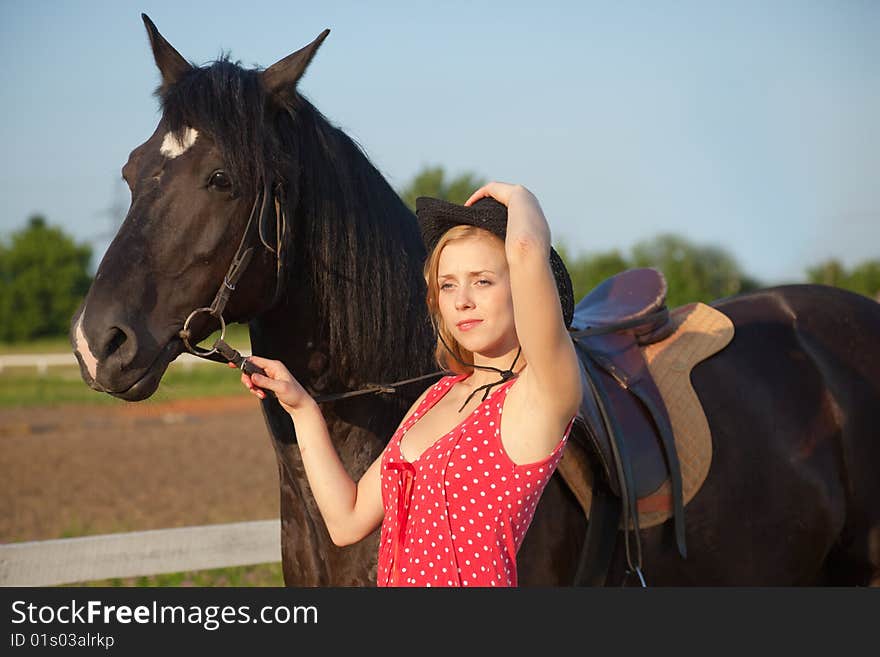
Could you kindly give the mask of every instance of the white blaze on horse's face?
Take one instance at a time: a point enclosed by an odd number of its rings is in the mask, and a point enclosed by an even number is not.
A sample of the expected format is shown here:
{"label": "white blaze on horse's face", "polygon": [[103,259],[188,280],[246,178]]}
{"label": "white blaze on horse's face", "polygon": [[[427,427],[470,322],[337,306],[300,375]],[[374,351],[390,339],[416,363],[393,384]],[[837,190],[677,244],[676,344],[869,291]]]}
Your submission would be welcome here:
{"label": "white blaze on horse's face", "polygon": [[83,318],[85,314],[85,306],[77,322],[75,333],[76,350],[80,355],[93,381],[96,379],[97,360],[90,350],[88,343],[82,329]]}
{"label": "white blaze on horse's face", "polygon": [[160,153],[170,159],[173,159],[183,154],[195,143],[198,133],[194,128],[187,127],[184,132],[181,140],[179,141],[172,132],[167,132],[164,137],[162,144],[160,148]]}

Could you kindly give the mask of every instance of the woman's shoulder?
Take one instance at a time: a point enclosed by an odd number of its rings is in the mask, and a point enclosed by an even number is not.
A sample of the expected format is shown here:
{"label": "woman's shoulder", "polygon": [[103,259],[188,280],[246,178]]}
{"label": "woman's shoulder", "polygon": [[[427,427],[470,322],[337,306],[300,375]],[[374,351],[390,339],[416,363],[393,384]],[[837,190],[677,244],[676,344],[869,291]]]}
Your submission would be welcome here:
{"label": "woman's shoulder", "polygon": [[439,380],[427,387],[413,403],[407,412],[404,417],[407,418],[413,414],[429,397],[442,393],[444,389],[450,386],[458,379],[460,375],[451,374],[443,376]]}
{"label": "woman's shoulder", "polygon": [[425,390],[419,400],[424,400],[431,396],[431,397],[441,395],[463,378],[467,376],[467,374],[457,374],[454,373],[445,375]]}

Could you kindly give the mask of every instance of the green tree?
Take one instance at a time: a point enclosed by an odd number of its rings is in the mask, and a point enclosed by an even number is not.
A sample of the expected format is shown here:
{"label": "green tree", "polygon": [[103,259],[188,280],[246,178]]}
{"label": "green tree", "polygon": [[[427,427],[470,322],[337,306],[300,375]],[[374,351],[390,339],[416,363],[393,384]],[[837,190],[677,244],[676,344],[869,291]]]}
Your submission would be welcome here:
{"label": "green tree", "polygon": [[830,259],[815,266],[807,269],[807,278],[810,283],[822,284],[832,286],[839,286],[845,283],[846,275],[845,267],[836,259]]}
{"label": "green tree", "polygon": [[715,300],[745,292],[760,287],[760,283],[744,274],[733,256],[720,247],[694,245],[682,236],[671,234],[661,234],[650,240],[637,243],[632,249],[632,267],[654,267],[663,272],[668,284],[667,305],[671,307],[697,301],[708,303]]}
{"label": "green tree", "polygon": [[880,260],[868,260],[857,265],[853,270],[849,278],[849,289],[856,292],[880,301]]}
{"label": "green tree", "polygon": [[554,244],[554,247],[564,262],[572,281],[573,292],[576,303],[604,280],[630,267],[625,257],[617,250],[575,257],[569,255],[569,251],[565,244]]}
{"label": "green tree", "polygon": [[463,204],[475,190],[483,185],[486,181],[472,172],[465,172],[450,180],[446,180],[446,175],[443,166],[430,166],[422,169],[409,184],[399,191],[401,198],[410,209],[415,211],[416,199],[421,196],[426,196],[443,199],[458,204]]}
{"label": "green tree", "polygon": [[663,273],[668,285],[667,304],[670,308],[696,301],[707,303],[725,297],[761,288],[759,281],[743,273],[733,257],[721,248],[714,246],[696,246],[683,237],[672,234],[662,234],[653,238],[639,242],[632,248],[629,258],[617,250],[592,254],[581,254],[573,258],[564,244],[554,245],[565,263],[571,277],[576,301],[581,299],[604,280],[626,269],[641,267],[655,267]]}
{"label": "green tree", "polygon": [[836,259],[829,259],[813,267],[807,269],[806,275],[809,282],[843,288],[869,297],[876,300],[880,301],[880,260],[867,260],[855,266],[849,273],[844,266]]}
{"label": "green tree", "polygon": [[77,244],[59,228],[47,225],[44,216],[33,215],[25,228],[12,234],[9,246],[0,245],[0,340],[17,341],[46,336],[66,335],[71,317],[87,291],[91,281],[88,271],[92,250],[88,244]]}

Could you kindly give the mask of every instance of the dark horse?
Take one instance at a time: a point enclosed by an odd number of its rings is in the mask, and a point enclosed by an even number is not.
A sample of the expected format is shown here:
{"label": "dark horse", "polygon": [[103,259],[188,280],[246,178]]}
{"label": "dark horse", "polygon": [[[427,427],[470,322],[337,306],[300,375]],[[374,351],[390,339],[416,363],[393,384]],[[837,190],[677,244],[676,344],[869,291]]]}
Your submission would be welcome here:
{"label": "dark horse", "polygon": [[[414,216],[353,141],[327,121],[296,89],[324,36],[265,70],[245,70],[224,58],[200,69],[185,61],[144,17],[162,83],[157,92],[164,113],[154,134],[134,150],[122,172],[133,193],[129,214],[105,255],[85,301],[72,320],[71,336],[84,379],[92,388],[126,400],[141,400],[153,394],[169,363],[185,349],[178,334],[192,310],[208,305],[222,283],[262,189],[271,189],[286,219],[286,229],[270,221],[251,258],[224,311],[227,321],[248,322],[253,353],[279,359],[317,396],[437,372],[420,268],[426,255]],[[686,508],[687,560],[677,553],[670,523],[642,530],[643,568],[649,585],[762,585],[880,583],[880,305],[868,298],[825,286],[789,285],[724,299],[712,304],[732,319],[737,333],[729,346],[696,367],[691,379],[708,416],[715,449],[707,483]],[[333,546],[307,484],[291,419],[272,398],[261,402],[280,470],[283,574],[287,585],[374,585],[378,532],[352,547]],[[557,474],[548,485],[518,557],[521,585],[569,585],[573,580],[587,524],[575,498]],[[322,405],[332,439],[351,476],[357,479],[381,451],[411,403],[435,378],[401,387],[396,395],[363,395]],[[204,314],[192,321],[193,338],[203,339],[215,328]],[[623,579],[623,551],[618,548],[607,582],[618,583]]]}

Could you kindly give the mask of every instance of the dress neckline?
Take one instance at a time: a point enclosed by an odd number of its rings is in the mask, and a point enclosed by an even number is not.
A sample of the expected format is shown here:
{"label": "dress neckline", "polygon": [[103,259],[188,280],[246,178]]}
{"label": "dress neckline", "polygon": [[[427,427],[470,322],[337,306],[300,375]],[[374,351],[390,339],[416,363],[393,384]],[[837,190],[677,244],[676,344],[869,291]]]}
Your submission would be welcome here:
{"label": "dress neckline", "polygon": [[403,453],[401,447],[402,439],[406,432],[458,383],[466,378],[470,377],[473,373],[464,373],[456,376],[449,386],[431,399],[427,407],[418,409],[414,413],[408,420],[409,424],[400,434],[397,440],[397,452],[404,463],[414,466],[430,450],[441,440],[460,429],[464,423],[470,420],[484,405],[489,403],[497,393],[509,387],[519,377],[514,377],[503,383],[487,396],[485,400],[480,402],[472,411],[450,430],[440,436],[432,443],[427,446],[413,461],[409,461]]}

